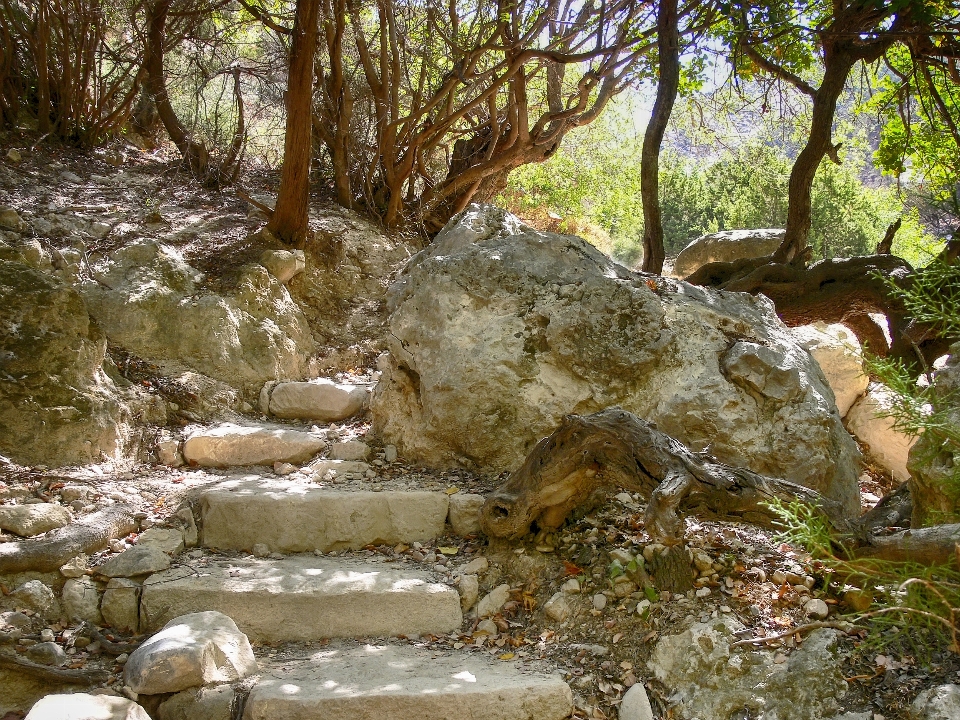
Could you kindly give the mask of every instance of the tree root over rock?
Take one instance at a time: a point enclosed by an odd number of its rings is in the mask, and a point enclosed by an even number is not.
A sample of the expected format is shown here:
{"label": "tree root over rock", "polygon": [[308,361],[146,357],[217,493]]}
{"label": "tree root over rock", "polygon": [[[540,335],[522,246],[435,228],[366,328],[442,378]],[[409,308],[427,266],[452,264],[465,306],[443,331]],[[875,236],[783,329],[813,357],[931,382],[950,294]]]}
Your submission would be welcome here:
{"label": "tree root over rock", "polygon": [[108,671],[99,669],[93,670],[57,668],[39,664],[14,656],[0,653],[0,668],[12,670],[51,684],[63,685],[67,684],[88,686],[101,685],[109,679],[110,675]]}
{"label": "tree root over rock", "polygon": [[703,518],[742,522],[777,528],[779,517],[770,504],[801,502],[818,508],[834,530],[839,549],[852,559],[861,557],[924,563],[957,562],[956,546],[960,541],[960,525],[908,530],[888,535],[875,534],[892,509],[882,502],[882,512],[869,513],[860,518],[846,517],[840,504],[806,487],[722,463],[706,453],[695,453],[648,422],[616,407],[587,416],[567,415],[555,433],[540,441],[517,471],[489,496],[481,512],[481,526],[489,537],[520,538],[535,524],[541,529],[558,529],[572,509],[586,502],[598,489],[618,487],[647,497],[645,527],[652,539],[670,546],[682,542],[682,514],[692,514]]}
{"label": "tree root over rock", "polygon": [[106,547],[111,539],[125,536],[137,528],[132,507],[125,505],[115,505],[94,513],[66,526],[49,533],[44,537],[0,544],[0,575],[31,570],[45,572],[55,571],[72,558],[82,553],[96,552]]}

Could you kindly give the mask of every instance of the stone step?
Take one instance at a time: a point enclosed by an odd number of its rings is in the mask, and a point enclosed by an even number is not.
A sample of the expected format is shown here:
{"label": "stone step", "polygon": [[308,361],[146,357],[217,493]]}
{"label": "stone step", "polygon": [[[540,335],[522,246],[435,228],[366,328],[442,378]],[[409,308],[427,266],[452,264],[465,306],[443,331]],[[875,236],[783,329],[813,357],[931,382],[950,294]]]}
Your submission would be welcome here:
{"label": "stone step", "polygon": [[479,653],[453,652],[445,653],[403,645],[364,645],[356,648],[330,647],[315,653],[307,661],[262,664],[260,680],[247,699],[244,720],[274,720],[278,718],[341,720],[368,718],[387,720],[556,720],[568,717],[573,709],[571,689],[557,676],[523,672],[510,662],[498,661]]}
{"label": "stone step", "polygon": [[280,559],[226,558],[179,566],[150,576],[143,586],[140,609],[141,630],[154,632],[175,616],[214,609],[230,616],[253,641],[304,641],[335,637],[374,637],[404,635],[443,634],[459,628],[462,622],[459,595],[452,587],[432,581],[426,573],[406,570],[376,558],[365,560],[298,555]]}
{"label": "stone step", "polygon": [[327,444],[322,438],[310,433],[292,430],[281,426],[263,425],[239,425],[231,423],[224,423],[217,426],[198,429],[190,434],[184,441],[182,451],[184,459],[190,464],[208,467],[220,467],[254,465],[272,465],[277,462],[305,462],[325,448]]}
{"label": "stone step", "polygon": [[429,540],[444,534],[449,502],[447,493],[423,491],[334,491],[296,482],[260,478],[226,481],[203,493],[200,500],[203,525],[202,543],[207,547],[250,551],[258,542],[267,545],[271,551],[289,553],[319,550],[324,552],[361,548],[370,544],[389,544]]}

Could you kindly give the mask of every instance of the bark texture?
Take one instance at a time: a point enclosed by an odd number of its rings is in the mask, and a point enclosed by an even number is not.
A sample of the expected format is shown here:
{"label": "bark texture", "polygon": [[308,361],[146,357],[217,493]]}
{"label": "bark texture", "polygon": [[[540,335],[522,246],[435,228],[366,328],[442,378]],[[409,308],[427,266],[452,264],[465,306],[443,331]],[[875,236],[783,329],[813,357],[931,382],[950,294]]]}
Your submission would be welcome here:
{"label": "bark texture", "polygon": [[659,198],[659,156],[662,142],[679,89],[680,75],[680,50],[678,0],[662,0],[658,5],[657,20],[657,37],[659,77],[656,97],[651,116],[645,132],[641,157],[641,192],[644,222],[642,271],[661,275],[665,256],[663,231]]}
{"label": "bark texture", "polygon": [[286,126],[283,163],[277,203],[268,228],[286,244],[302,244],[306,238],[308,226],[309,176],[312,151],[312,108],[314,69],[314,60],[319,34],[318,20],[320,0],[298,0],[294,25],[286,100]]}

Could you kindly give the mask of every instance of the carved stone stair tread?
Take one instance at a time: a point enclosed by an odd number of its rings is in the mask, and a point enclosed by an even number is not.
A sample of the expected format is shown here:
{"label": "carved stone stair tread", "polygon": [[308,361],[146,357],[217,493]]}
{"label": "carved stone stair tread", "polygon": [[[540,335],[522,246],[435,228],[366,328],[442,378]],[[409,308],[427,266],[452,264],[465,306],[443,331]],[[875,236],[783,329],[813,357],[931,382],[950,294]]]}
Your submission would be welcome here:
{"label": "carved stone stair tread", "polygon": [[264,543],[273,551],[289,553],[319,550],[324,551],[361,548],[369,544],[390,544],[429,540],[444,534],[449,502],[447,493],[424,491],[345,491],[324,489],[296,482],[261,478],[228,481],[204,492],[201,497],[204,546],[224,549],[252,550],[254,544]]}
{"label": "carved stone stair tread", "polygon": [[332,637],[380,637],[402,635],[444,634],[460,627],[462,620],[459,596],[455,589],[433,581],[427,573],[402,569],[385,561],[300,555],[277,559],[262,560],[241,558],[193,566],[183,565],[153,575],[144,583],[140,610],[142,628],[155,631],[174,616],[214,609],[230,616],[250,639],[268,642],[317,640]]}
{"label": "carved stone stair tread", "polygon": [[573,709],[571,690],[558,676],[524,672],[509,662],[494,660],[483,652],[437,651],[402,645],[377,644],[351,647],[335,646],[324,648],[302,661],[270,660],[262,666],[261,678],[247,700],[244,720],[273,720],[280,718],[343,720],[374,717],[383,720],[557,720],[568,717]]}

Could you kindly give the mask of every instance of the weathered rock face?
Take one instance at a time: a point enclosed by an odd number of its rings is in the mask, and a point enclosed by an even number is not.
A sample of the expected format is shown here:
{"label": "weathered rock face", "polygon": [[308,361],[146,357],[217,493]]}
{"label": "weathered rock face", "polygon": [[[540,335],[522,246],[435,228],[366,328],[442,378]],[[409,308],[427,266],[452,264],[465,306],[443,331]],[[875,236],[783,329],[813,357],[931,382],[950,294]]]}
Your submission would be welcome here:
{"label": "weathered rock face", "polygon": [[431,246],[413,258],[390,292],[390,354],[381,359],[382,378],[371,401],[376,431],[407,459],[435,466],[476,465],[502,470],[517,467],[538,439],[552,432],[566,413],[588,414],[616,404],[652,422],[697,451],[707,447],[721,461],[809,486],[843,503],[851,513],[859,511],[856,446],[842,426],[824,377],[810,355],[797,345],[765,299],[707,290],[662,278],[634,273],[611,261],[579,238],[536,232],[495,207],[472,206],[450,223]]}
{"label": "weathered rock face", "polygon": [[143,358],[185,366],[254,394],[267,379],[304,377],[314,346],[306,320],[280,281],[260,265],[246,266],[234,291],[223,296],[202,290],[203,275],[185,261],[175,249],[149,241],[126,247],[94,266],[96,280],[80,286],[91,313],[111,340]]}
{"label": "weathered rock face", "polygon": [[674,276],[681,278],[686,277],[704,265],[713,262],[727,262],[745,258],[760,257],[771,254],[778,248],[784,237],[785,231],[781,229],[758,229],[754,230],[730,230],[704,235],[694,240],[683,249],[678,256],[674,266]]}
{"label": "weathered rock face", "polygon": [[94,695],[82,693],[48,695],[37,702],[25,718],[29,720],[47,720],[54,718],[65,720],[150,720],[150,717],[141,706],[125,698],[106,695]]}
{"label": "weathered rock face", "polygon": [[200,429],[190,435],[183,443],[183,456],[189,462],[208,467],[224,467],[234,465],[272,465],[276,462],[296,462],[308,460],[326,446],[325,441],[317,436],[280,427],[244,426],[226,423],[216,427]]}
{"label": "weathered rock face", "polygon": [[[910,471],[910,491],[913,504],[912,527],[920,527],[960,520],[960,484],[956,478],[960,464],[960,450],[955,443],[945,439],[942,434],[928,430],[911,447],[907,464]],[[945,367],[938,371],[935,377],[935,390],[939,399],[937,411],[946,411],[948,420],[955,430],[960,427],[960,404],[957,399],[957,392],[960,388],[960,343],[951,346],[951,354]]]}
{"label": "weathered rock face", "polygon": [[836,633],[831,630],[816,630],[782,662],[776,662],[773,651],[733,650],[729,645],[736,639],[733,633],[744,628],[735,618],[722,618],[706,623],[696,623],[682,633],[667,636],[659,641],[647,665],[655,677],[668,688],[670,702],[678,717],[701,720],[728,720],[746,709],[749,717],[761,717],[767,720],[819,719],[832,717],[840,709],[838,701],[847,691],[839,660],[835,657]]}
{"label": "weathered rock face", "polygon": [[836,405],[841,418],[846,415],[854,403],[866,390],[869,383],[869,378],[865,371],[861,347],[855,335],[842,324],[819,324],[790,328],[794,337],[801,346],[808,350],[820,366],[836,399]]}
{"label": "weathered rock face", "polygon": [[[0,428],[0,452],[19,463],[56,465],[100,460],[101,454],[114,457],[127,450],[134,435],[128,421],[134,412],[143,413],[145,421],[165,421],[164,411],[154,401],[131,390],[121,391],[103,368],[107,340],[91,322],[81,296],[55,278],[21,263],[0,260]],[[116,382],[126,383],[117,375]]]}

